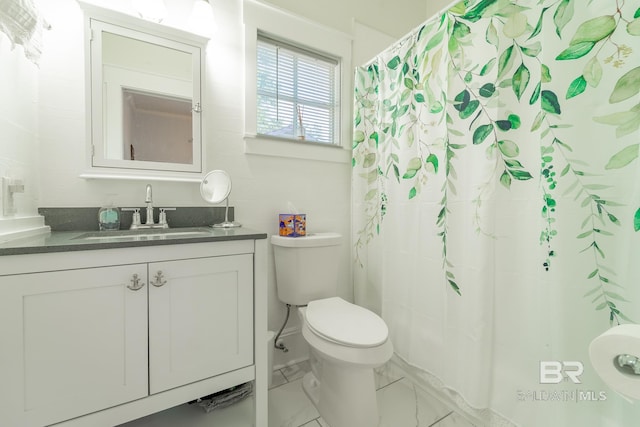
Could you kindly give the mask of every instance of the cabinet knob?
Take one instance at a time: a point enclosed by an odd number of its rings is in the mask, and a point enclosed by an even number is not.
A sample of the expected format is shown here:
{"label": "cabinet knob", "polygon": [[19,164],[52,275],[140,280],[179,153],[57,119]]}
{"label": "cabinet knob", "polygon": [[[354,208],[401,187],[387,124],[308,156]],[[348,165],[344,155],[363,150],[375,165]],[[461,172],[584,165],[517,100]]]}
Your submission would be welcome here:
{"label": "cabinet knob", "polygon": [[164,280],[162,271],[158,271],[155,276],[153,282],[152,280],[151,284],[156,287],[161,287],[167,283],[166,280]]}
{"label": "cabinet knob", "polygon": [[142,283],[138,274],[134,274],[131,280],[131,285],[127,285],[127,287],[131,290],[135,291],[139,290],[144,287],[144,283]]}

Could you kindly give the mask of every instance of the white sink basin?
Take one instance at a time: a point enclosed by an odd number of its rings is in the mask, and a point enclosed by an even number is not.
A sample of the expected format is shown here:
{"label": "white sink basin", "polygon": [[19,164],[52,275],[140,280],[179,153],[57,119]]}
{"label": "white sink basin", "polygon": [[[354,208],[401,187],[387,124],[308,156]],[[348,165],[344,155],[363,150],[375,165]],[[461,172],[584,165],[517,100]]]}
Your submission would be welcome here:
{"label": "white sink basin", "polygon": [[112,231],[88,232],[74,238],[73,240],[91,240],[102,241],[107,240],[111,241],[118,240],[122,241],[131,240],[158,240],[185,237],[205,237],[211,235],[211,231],[206,228],[181,228],[176,229],[148,229],[126,230]]}

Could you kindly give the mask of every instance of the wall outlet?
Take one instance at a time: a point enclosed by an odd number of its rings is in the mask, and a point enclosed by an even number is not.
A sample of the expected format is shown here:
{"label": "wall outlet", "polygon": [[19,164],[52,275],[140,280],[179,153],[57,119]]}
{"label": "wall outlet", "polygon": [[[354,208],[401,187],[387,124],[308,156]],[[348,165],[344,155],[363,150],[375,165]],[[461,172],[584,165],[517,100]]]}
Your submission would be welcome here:
{"label": "wall outlet", "polygon": [[24,181],[21,179],[12,178],[8,177],[2,177],[0,197],[2,204],[2,213],[4,217],[16,215],[16,209],[14,201],[14,193],[24,193]]}

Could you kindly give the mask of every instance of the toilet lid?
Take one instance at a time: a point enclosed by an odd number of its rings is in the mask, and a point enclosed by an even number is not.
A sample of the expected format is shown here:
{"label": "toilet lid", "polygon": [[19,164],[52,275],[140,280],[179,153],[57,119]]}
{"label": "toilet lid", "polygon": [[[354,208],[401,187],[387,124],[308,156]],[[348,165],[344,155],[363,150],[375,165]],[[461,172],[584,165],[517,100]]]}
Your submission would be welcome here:
{"label": "toilet lid", "polygon": [[350,303],[338,297],[311,301],[308,305],[306,311],[306,318],[308,326],[317,334],[328,340],[352,347],[374,347],[382,344],[388,339],[388,328],[384,321],[376,314],[362,307]]}

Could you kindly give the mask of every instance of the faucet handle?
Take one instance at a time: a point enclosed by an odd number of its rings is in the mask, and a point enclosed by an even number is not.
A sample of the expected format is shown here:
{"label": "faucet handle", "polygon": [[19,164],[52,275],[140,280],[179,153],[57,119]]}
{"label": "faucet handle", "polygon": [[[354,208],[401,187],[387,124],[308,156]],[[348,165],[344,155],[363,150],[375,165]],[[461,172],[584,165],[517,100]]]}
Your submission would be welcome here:
{"label": "faucet handle", "polygon": [[120,210],[125,211],[133,211],[132,219],[132,223],[131,224],[130,229],[136,229],[141,225],[140,210],[139,208],[123,208]]}
{"label": "faucet handle", "polygon": [[168,221],[167,223],[166,211],[174,211],[177,209],[175,208],[159,208],[160,213],[159,214],[159,225],[161,225],[163,229],[164,228],[169,228]]}

